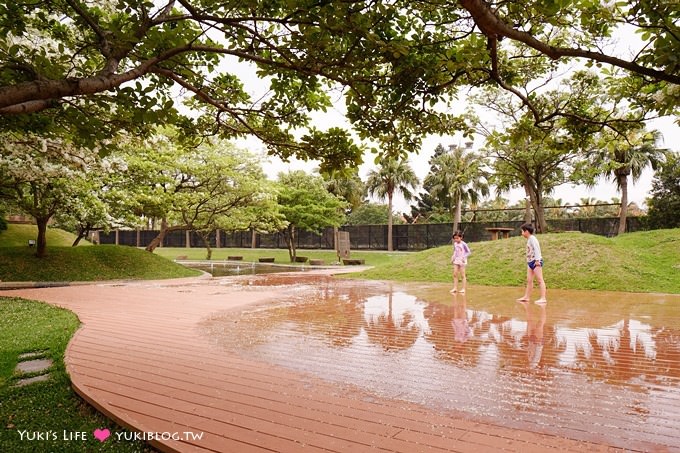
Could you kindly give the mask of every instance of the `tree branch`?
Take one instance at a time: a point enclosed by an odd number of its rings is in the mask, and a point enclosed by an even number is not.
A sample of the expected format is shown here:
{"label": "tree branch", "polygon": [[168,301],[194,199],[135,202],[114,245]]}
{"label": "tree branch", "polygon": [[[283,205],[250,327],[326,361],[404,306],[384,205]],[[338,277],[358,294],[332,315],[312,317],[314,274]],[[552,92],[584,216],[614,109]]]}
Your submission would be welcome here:
{"label": "tree branch", "polygon": [[459,0],[459,4],[469,12],[482,33],[489,37],[499,37],[503,36],[522,43],[544,54],[553,60],[557,60],[563,57],[572,57],[583,58],[616,66],[638,74],[680,85],[680,74],[671,74],[640,65],[636,63],[607,55],[582,49],[563,48],[551,46],[535,38],[531,34],[515,29],[500,19],[491,9],[485,0]]}

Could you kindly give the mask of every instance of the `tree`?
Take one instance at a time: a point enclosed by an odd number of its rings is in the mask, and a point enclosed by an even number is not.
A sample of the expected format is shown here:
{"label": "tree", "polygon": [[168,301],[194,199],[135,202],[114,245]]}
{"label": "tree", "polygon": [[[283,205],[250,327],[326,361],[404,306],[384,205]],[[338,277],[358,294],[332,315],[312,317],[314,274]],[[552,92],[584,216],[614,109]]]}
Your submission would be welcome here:
{"label": "tree", "polygon": [[211,250],[207,237],[218,228],[233,229],[245,229],[262,216],[258,211],[272,209],[273,195],[267,192],[268,186],[257,158],[222,141],[200,143],[184,142],[169,129],[151,139],[147,147],[131,149],[125,157],[128,167],[126,178],[128,187],[135,188],[129,200],[131,210],[148,219],[161,219],[159,234],[147,245],[146,250],[151,252],[162,243],[166,233],[177,230],[195,230],[204,241],[210,260]]}
{"label": "tree", "polygon": [[[415,205],[411,205],[411,214],[406,216],[409,223],[415,223],[427,218],[440,208],[442,207],[442,200],[435,200],[430,193],[431,191],[430,182],[427,176],[423,182],[423,191],[416,196],[415,201]],[[430,171],[428,175],[438,171],[434,163],[438,157],[446,152],[446,150],[442,144],[438,144],[435,148],[433,153],[428,162],[430,166]],[[448,212],[449,206],[444,206]]]}
{"label": "tree", "polygon": [[368,194],[376,196],[380,199],[388,198],[388,227],[387,250],[392,252],[393,248],[392,231],[393,222],[392,218],[393,208],[393,198],[395,193],[400,193],[407,201],[411,199],[413,190],[417,188],[419,181],[417,177],[406,161],[391,159],[386,159],[379,164],[378,168],[369,172],[366,183]]}
{"label": "tree", "polygon": [[[486,74],[501,88],[521,98],[532,113],[537,123],[549,117],[540,114],[540,109],[535,109],[534,99],[523,95],[514,89],[514,77],[518,68],[530,65],[537,55],[543,55],[554,61],[561,59],[583,59],[589,64],[604,65],[625,70],[630,80],[621,83],[636,87],[637,93],[630,89],[628,95],[645,99],[650,105],[654,94],[658,92],[657,106],[651,108],[664,114],[677,111],[677,100],[680,95],[673,90],[667,90],[668,84],[680,84],[677,59],[673,56],[680,53],[680,36],[678,27],[679,9],[673,3],[660,0],[607,3],[518,1],[504,2],[477,0],[461,0],[458,4],[467,11],[485,40],[485,49],[481,53],[485,58]],[[611,40],[613,32],[621,24],[625,24],[636,33],[642,42],[641,49],[634,59],[628,60],[603,51],[602,41]],[[510,57],[505,52],[510,47],[515,47],[519,50]],[[503,48],[500,43],[505,37],[511,42]],[[613,76],[616,71],[608,70],[608,74]]]}
{"label": "tree", "polygon": [[[358,167],[350,169],[336,170],[321,173],[326,189],[335,196],[345,200],[348,204],[348,210],[353,211],[362,205],[365,191],[365,187],[358,174]],[[337,249],[338,227],[334,227],[333,235],[334,249]]]}
{"label": "tree", "polygon": [[[551,117],[540,115],[533,98],[516,90],[516,75],[530,66],[535,80],[541,78],[561,61],[581,60],[608,68],[608,77],[622,89],[617,91],[636,100],[629,105],[638,110],[672,114],[678,107],[678,9],[674,3],[660,0],[623,2],[505,1],[466,0],[437,4],[428,1],[390,2],[255,2],[182,0],[160,3],[123,0],[116,2],[8,2],[0,16],[0,126],[5,130],[40,130],[63,126],[82,139],[102,139],[121,129],[147,128],[160,122],[232,137],[250,133],[270,144],[271,153],[321,159],[337,167],[361,160],[354,147],[329,146],[336,134],[313,130],[299,142],[293,139],[292,129],[309,127],[308,112],[328,108],[330,99],[323,91],[329,85],[346,87],[347,116],[364,137],[387,136],[399,127],[407,139],[402,150],[414,150],[419,135],[466,128],[461,119],[433,110],[438,101],[454,99],[462,87],[492,84],[519,96],[539,123]],[[251,101],[238,77],[228,69],[236,59],[257,65],[259,77],[272,89],[261,101]],[[623,24],[641,33],[642,49],[630,60],[619,57],[620,47],[607,53],[614,29]],[[187,93],[187,104],[206,113],[199,118],[181,115],[175,107],[173,93]],[[627,76],[620,76],[610,68],[620,68]]]}
{"label": "tree", "polygon": [[439,155],[434,161],[432,165],[434,169],[426,178],[426,183],[430,188],[430,194],[437,204],[447,206],[453,219],[453,232],[457,231],[461,219],[462,205],[467,202],[475,204],[479,202],[482,197],[489,194],[489,189],[486,181],[485,162],[483,158],[458,146],[451,146],[449,152]]}
{"label": "tree", "polygon": [[612,137],[609,133],[602,147],[593,154],[594,159],[593,168],[599,168],[602,174],[614,180],[621,194],[619,217],[618,234],[623,234],[626,230],[626,220],[628,208],[628,178],[631,177],[633,182],[637,181],[642,174],[643,170],[649,166],[656,169],[662,161],[666,151],[655,147],[660,135],[657,131],[649,132],[635,128],[628,133],[625,140],[619,136]]}
{"label": "tree", "polygon": [[348,213],[346,224],[349,225],[384,225],[388,223],[389,208],[388,205],[383,204],[369,203],[362,204],[362,205],[355,209],[349,214]]}
{"label": "tree", "polygon": [[568,181],[568,166],[580,155],[577,150],[556,140],[549,134],[526,123],[528,128],[519,127],[504,133],[493,133],[487,140],[489,156],[494,159],[494,182],[501,190],[517,185],[523,188],[536,216],[537,232],[547,232],[547,225],[544,212],[544,196],[550,193],[556,186]]}
{"label": "tree", "polygon": [[284,232],[291,262],[296,260],[296,242],[298,229],[319,233],[322,228],[330,226],[340,226],[345,218],[344,211],[347,207],[347,203],[343,200],[328,192],[324,186],[323,179],[319,176],[308,175],[303,171],[294,171],[286,173],[278,173],[278,195],[277,199],[281,212],[288,224]]}
{"label": "tree", "polygon": [[680,155],[676,152],[668,152],[666,162],[656,171],[652,184],[651,198],[648,199],[648,217],[649,225],[653,228],[676,228],[680,227],[680,188]]}
{"label": "tree", "polygon": [[97,151],[76,146],[65,138],[45,138],[30,134],[3,133],[0,139],[0,198],[35,218],[38,231],[36,242],[36,256],[41,258],[46,256],[47,248],[46,232],[48,223],[55,215],[71,211],[82,204],[81,201],[92,188],[92,174],[100,174],[118,169],[104,166],[98,156]]}
{"label": "tree", "polygon": [[[135,189],[127,186],[123,176],[127,168],[126,164],[117,154],[107,156],[101,159],[101,167],[104,171],[96,171],[88,172],[87,177],[72,181],[82,186],[78,191],[78,197],[70,200],[69,204],[55,215],[54,219],[57,226],[68,231],[74,232],[76,236],[72,246],[76,246],[94,230],[102,230],[107,233],[111,228],[126,226],[139,227],[139,218],[128,208],[127,203]],[[117,146],[125,146],[127,142],[122,140],[118,140]]]}
{"label": "tree", "polygon": [[358,168],[350,168],[321,173],[325,186],[329,193],[345,200],[348,204],[348,209],[353,210],[362,205],[364,201],[365,186],[358,174]]}
{"label": "tree", "polygon": [[[493,159],[494,178],[493,183],[501,192],[512,187],[522,187],[534,212],[538,232],[545,232],[547,228],[543,207],[543,197],[551,193],[556,186],[568,182],[576,183],[593,181],[596,173],[587,158],[597,146],[597,141],[604,131],[616,129],[617,135],[639,125],[639,119],[633,117],[625,105],[606,91],[598,75],[590,71],[579,71],[552,90],[532,88],[528,75],[520,77],[524,80],[524,95],[532,98],[534,105],[546,119],[540,125],[536,124],[535,115],[527,112],[514,98],[499,90],[489,89],[472,98],[474,102],[500,115],[503,130],[497,125],[486,125],[475,115],[471,115],[471,119],[476,125],[478,132],[486,137],[487,155]],[[531,214],[527,206],[527,217]]]}
{"label": "tree", "polygon": [[[55,224],[61,229],[74,232],[77,235],[72,244],[73,247],[77,246],[82,239],[86,238],[91,231],[98,228],[108,231],[111,220],[109,213],[108,205],[105,200],[102,192],[95,192],[97,189],[93,184],[90,190],[82,190],[77,204],[70,206],[70,208],[55,215]],[[93,182],[89,177],[87,181],[80,180],[89,185]]]}
{"label": "tree", "polygon": [[[8,5],[0,20],[0,124],[6,130],[45,130],[59,126],[84,139],[102,140],[121,130],[147,131],[156,124],[173,124],[189,133],[205,132],[227,138],[253,135],[269,145],[269,151],[284,158],[319,159],[328,169],[361,164],[361,149],[353,145],[347,132],[335,127],[323,132],[310,126],[309,112],[326,110],[331,104],[326,87],[345,86],[350,115],[360,116],[375,106],[375,99],[384,98],[383,103],[393,106],[396,100],[380,94],[400,81],[394,80],[393,61],[417,42],[401,36],[400,27],[410,28],[412,20],[396,25],[405,17],[400,9],[375,3],[334,3],[307,5],[303,2],[279,3],[206,2],[191,0],[159,3],[124,0],[114,3],[82,3],[49,1],[37,3],[16,2]],[[440,129],[439,115],[421,111],[417,102],[409,102],[407,95],[398,110],[402,126],[420,134]],[[268,84],[269,90],[262,98],[251,100],[240,79],[231,70],[236,60],[257,65],[257,76]],[[181,92],[188,107],[203,112],[201,116],[181,114],[174,104],[174,93]],[[381,129],[390,128],[380,117]],[[297,129],[307,130],[298,140]]]}

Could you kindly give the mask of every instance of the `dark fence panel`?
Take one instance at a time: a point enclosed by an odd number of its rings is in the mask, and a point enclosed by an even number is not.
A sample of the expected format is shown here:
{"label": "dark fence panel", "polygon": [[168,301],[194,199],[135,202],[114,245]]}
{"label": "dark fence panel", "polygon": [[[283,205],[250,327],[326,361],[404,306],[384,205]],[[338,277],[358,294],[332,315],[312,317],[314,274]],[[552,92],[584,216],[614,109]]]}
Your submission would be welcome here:
{"label": "dark fence panel", "polygon": [[[393,250],[413,251],[451,244],[452,223],[433,224],[393,225]],[[547,221],[550,231],[578,231],[610,237],[616,234],[618,227],[618,218],[575,218],[573,219],[552,219]],[[387,225],[354,225],[340,227],[341,231],[350,232],[350,245],[352,250],[387,250]],[[519,236],[522,221],[507,221],[503,222],[464,222],[458,225],[467,243],[489,240],[491,236],[487,228],[500,227],[513,228],[509,236]],[[304,231],[298,231],[295,246],[299,249],[334,249],[334,228],[327,228],[320,234]],[[220,232],[220,247],[247,248],[252,247],[252,234],[249,230],[237,232]],[[262,234],[257,233],[255,244],[256,248],[287,248],[284,233]],[[166,235],[162,246],[171,247],[186,247],[186,231],[173,231]],[[137,230],[119,230],[119,245],[137,245]],[[645,230],[644,218],[630,216],[627,220],[627,232]],[[140,246],[144,247],[157,235],[157,231],[139,230]],[[115,230],[107,234],[100,232],[100,244],[115,244]],[[197,234],[192,232],[190,236],[190,242],[192,247],[203,247],[203,242]],[[216,234],[211,234],[210,239],[211,248],[217,246]]]}

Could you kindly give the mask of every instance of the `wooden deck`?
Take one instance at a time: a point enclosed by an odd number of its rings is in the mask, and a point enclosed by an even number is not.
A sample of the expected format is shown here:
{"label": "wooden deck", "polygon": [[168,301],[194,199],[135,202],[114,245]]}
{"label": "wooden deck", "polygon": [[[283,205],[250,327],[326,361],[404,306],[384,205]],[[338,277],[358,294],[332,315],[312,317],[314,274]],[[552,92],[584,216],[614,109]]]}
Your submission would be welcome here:
{"label": "wooden deck", "polygon": [[102,285],[6,291],[1,294],[41,300],[70,309],[79,316],[83,324],[68,346],[66,362],[75,390],[91,404],[129,430],[144,433],[150,444],[163,451],[192,452],[404,452],[461,452],[510,451],[533,452],[560,451],[615,451],[608,446],[476,422],[441,414],[420,405],[380,398],[354,387],[351,382],[337,384],[269,364],[245,359],[225,350],[201,334],[199,324],[213,314],[247,304],[262,303],[277,297],[277,288],[242,289],[222,286],[213,281],[160,282],[119,285]]}

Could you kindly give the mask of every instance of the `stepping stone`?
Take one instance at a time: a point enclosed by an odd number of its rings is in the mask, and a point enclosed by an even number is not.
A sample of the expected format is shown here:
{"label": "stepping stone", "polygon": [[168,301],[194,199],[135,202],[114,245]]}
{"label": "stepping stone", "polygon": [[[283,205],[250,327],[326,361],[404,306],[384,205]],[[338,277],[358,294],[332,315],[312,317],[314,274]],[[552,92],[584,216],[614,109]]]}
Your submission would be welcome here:
{"label": "stepping stone", "polygon": [[31,359],[41,358],[45,357],[46,352],[44,351],[31,351],[33,352],[28,352],[20,354],[18,357],[18,361],[23,361]]}
{"label": "stepping stone", "polygon": [[37,372],[46,370],[52,366],[53,362],[51,359],[39,358],[41,359],[36,359],[24,361],[18,363],[15,370],[23,374]]}
{"label": "stepping stone", "polygon": [[15,385],[16,387],[20,387],[31,384],[36,382],[40,382],[49,380],[50,375],[49,374],[45,374],[28,378],[21,379],[17,381]]}

